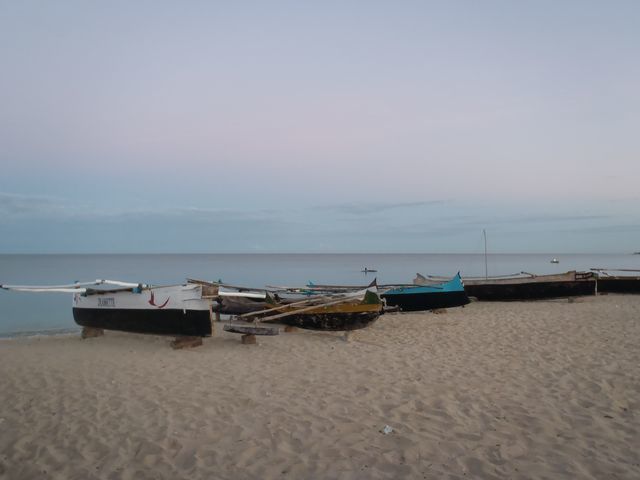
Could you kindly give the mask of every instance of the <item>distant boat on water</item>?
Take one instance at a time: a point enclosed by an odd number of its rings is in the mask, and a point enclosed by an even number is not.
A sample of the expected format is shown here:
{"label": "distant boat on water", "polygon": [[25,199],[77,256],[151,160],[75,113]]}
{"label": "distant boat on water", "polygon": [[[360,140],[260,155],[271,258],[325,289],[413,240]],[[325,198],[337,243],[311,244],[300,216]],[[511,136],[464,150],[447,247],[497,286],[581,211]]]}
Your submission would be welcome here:
{"label": "distant boat on water", "polygon": [[377,271],[376,269],[372,269],[365,267],[361,270],[361,272],[366,274],[369,273],[376,273]]}
{"label": "distant boat on water", "polygon": [[560,263],[558,259],[554,257],[550,262],[550,263],[555,264],[556,264]]}

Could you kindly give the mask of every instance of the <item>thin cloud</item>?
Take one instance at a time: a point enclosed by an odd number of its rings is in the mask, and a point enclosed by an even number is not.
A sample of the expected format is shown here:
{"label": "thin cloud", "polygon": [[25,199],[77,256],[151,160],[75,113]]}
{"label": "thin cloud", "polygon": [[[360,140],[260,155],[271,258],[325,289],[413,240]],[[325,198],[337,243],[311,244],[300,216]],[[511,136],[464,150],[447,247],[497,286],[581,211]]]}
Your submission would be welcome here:
{"label": "thin cloud", "polygon": [[23,216],[49,214],[58,214],[64,211],[64,207],[61,205],[59,200],[52,197],[32,195],[26,195],[3,192],[0,192],[0,214],[11,216]]}
{"label": "thin cloud", "polygon": [[347,203],[321,206],[312,207],[316,210],[330,211],[347,214],[356,215],[367,215],[397,209],[406,209],[430,206],[441,205],[447,202],[443,200],[431,200],[427,201],[406,202],[352,203]]}
{"label": "thin cloud", "polygon": [[536,216],[517,216],[477,218],[472,219],[463,219],[462,223],[469,225],[514,224],[534,224],[545,223],[568,222],[577,222],[599,220],[610,220],[615,216],[606,215],[538,215]]}
{"label": "thin cloud", "polygon": [[173,221],[177,220],[188,221],[237,222],[271,220],[285,217],[283,212],[271,209],[251,210],[246,210],[219,208],[186,207],[125,209],[121,208],[99,208],[94,205],[74,203],[58,198],[34,195],[28,195],[0,192],[0,214],[9,217],[26,219],[30,218],[47,219],[59,221],[123,221],[164,219]]}
{"label": "thin cloud", "polygon": [[563,230],[563,232],[584,233],[594,233],[598,234],[605,233],[615,234],[636,233],[640,232],[640,224],[618,224],[616,225],[607,225],[587,227],[576,228],[569,230]]}

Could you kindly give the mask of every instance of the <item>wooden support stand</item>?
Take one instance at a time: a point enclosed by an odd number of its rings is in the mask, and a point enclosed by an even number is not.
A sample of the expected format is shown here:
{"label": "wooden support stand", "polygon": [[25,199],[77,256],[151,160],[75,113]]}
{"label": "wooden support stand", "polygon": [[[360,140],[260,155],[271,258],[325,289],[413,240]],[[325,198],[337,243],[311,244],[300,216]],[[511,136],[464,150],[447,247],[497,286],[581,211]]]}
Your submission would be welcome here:
{"label": "wooden support stand", "polygon": [[352,332],[350,331],[345,331],[343,337],[344,341],[347,342],[351,342],[352,340]]}
{"label": "wooden support stand", "polygon": [[271,336],[280,334],[278,327],[268,326],[244,325],[236,325],[228,324],[224,326],[224,330],[229,332],[242,334],[241,340],[242,344],[257,344],[256,335],[266,335]]}
{"label": "wooden support stand", "polygon": [[[209,312],[209,318],[211,326],[211,336],[215,338],[215,330],[214,313],[211,306],[210,305]],[[220,318],[219,312],[215,312],[215,320],[219,322]]]}
{"label": "wooden support stand", "polygon": [[285,326],[284,330],[286,334],[287,333],[294,333],[298,332],[299,329],[297,327],[293,326]]}
{"label": "wooden support stand", "polygon": [[81,338],[83,339],[90,338],[99,337],[104,335],[104,331],[103,329],[88,327],[83,327],[81,334]]}
{"label": "wooden support stand", "polygon": [[170,344],[173,349],[178,349],[191,348],[203,345],[202,337],[182,336],[180,337],[176,337]]}
{"label": "wooden support stand", "polygon": [[431,310],[433,314],[446,314],[447,312],[448,311],[444,308],[439,308]]}

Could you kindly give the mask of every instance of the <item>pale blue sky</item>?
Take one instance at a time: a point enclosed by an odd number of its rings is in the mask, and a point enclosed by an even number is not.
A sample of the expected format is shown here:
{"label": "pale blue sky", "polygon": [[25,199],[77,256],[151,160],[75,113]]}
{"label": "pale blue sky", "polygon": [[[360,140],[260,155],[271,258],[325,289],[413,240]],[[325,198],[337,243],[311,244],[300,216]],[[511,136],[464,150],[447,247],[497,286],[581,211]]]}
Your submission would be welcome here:
{"label": "pale blue sky", "polygon": [[495,252],[623,252],[640,250],[640,30],[640,2],[631,1],[269,2],[20,2],[0,2],[0,252],[480,252],[482,228],[489,232]]}

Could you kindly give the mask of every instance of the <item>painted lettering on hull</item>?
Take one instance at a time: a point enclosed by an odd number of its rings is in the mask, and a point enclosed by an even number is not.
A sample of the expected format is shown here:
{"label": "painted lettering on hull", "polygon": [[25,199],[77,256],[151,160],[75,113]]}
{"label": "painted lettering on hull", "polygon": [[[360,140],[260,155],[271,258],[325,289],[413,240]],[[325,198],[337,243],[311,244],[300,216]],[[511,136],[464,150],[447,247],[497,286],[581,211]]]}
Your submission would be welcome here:
{"label": "painted lettering on hull", "polygon": [[109,307],[114,308],[115,306],[115,299],[112,297],[105,297],[103,298],[98,298],[98,306],[101,307]]}

